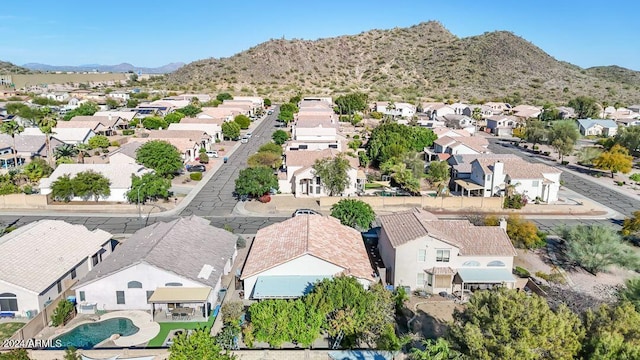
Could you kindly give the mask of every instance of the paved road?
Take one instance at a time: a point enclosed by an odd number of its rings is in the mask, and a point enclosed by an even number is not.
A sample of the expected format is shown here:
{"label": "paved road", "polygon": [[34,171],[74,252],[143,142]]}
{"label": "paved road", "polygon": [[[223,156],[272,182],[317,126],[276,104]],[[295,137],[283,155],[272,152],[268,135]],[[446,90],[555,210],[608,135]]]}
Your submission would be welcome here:
{"label": "paved road", "polygon": [[[632,216],[633,211],[640,210],[640,200],[637,200],[589,180],[567,171],[563,171],[562,176],[565,187],[573,191],[597,202],[626,216]],[[489,149],[495,153],[502,154],[514,154],[521,157],[530,162],[543,162],[538,158],[511,146],[502,146],[499,139],[489,138]],[[565,170],[561,167],[558,168]]]}

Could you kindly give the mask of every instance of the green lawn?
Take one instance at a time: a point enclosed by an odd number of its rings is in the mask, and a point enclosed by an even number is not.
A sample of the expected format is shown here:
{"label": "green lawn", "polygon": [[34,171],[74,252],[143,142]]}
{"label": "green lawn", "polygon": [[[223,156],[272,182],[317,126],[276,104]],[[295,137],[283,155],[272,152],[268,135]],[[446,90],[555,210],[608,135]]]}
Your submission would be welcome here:
{"label": "green lawn", "polygon": [[160,323],[160,332],[155,338],[151,339],[147,345],[149,347],[158,347],[162,346],[164,341],[168,335],[171,330],[180,329],[185,329],[185,330],[202,328],[203,326],[207,329],[210,329],[213,324],[215,317],[212,315],[206,323],[198,322],[164,322]]}
{"label": "green lawn", "polygon": [[373,189],[377,189],[385,187],[384,186],[384,185],[377,183],[365,183],[365,190]]}
{"label": "green lawn", "polygon": [[24,323],[18,322],[10,322],[6,323],[0,323],[0,341],[10,338],[14,333],[25,325]]}

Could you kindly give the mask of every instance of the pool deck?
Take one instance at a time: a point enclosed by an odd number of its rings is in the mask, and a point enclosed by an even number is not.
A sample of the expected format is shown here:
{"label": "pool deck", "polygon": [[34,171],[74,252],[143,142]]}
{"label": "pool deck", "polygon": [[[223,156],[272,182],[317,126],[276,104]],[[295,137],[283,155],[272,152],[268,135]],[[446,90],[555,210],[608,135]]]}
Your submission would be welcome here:
{"label": "pool deck", "polygon": [[116,346],[127,347],[146,344],[150,340],[154,338],[160,331],[160,326],[158,323],[154,322],[152,317],[149,313],[142,311],[115,311],[104,314],[100,317],[100,321],[118,317],[127,318],[131,320],[135,326],[139,328],[139,331],[129,336],[115,338],[113,341]]}

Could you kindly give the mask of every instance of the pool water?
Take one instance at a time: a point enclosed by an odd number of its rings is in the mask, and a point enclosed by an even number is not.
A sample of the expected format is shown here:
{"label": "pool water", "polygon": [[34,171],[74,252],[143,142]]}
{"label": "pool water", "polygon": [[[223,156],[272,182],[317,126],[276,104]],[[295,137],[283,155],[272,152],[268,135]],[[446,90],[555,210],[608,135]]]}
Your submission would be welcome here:
{"label": "pool water", "polygon": [[119,334],[122,336],[128,336],[136,333],[140,330],[128,318],[115,318],[107,320],[80,325],[76,327],[69,332],[62,335],[54,339],[53,343],[64,349],[72,346],[78,349],[90,349],[114,334]]}

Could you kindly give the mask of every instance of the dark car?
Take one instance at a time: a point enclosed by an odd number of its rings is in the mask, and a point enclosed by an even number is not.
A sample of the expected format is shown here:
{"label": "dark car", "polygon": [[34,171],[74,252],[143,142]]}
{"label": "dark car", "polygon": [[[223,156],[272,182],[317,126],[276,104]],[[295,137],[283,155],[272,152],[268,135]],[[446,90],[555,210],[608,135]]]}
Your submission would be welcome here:
{"label": "dark car", "polygon": [[206,171],[206,167],[203,165],[188,165],[187,164],[186,169],[188,172],[204,172]]}

